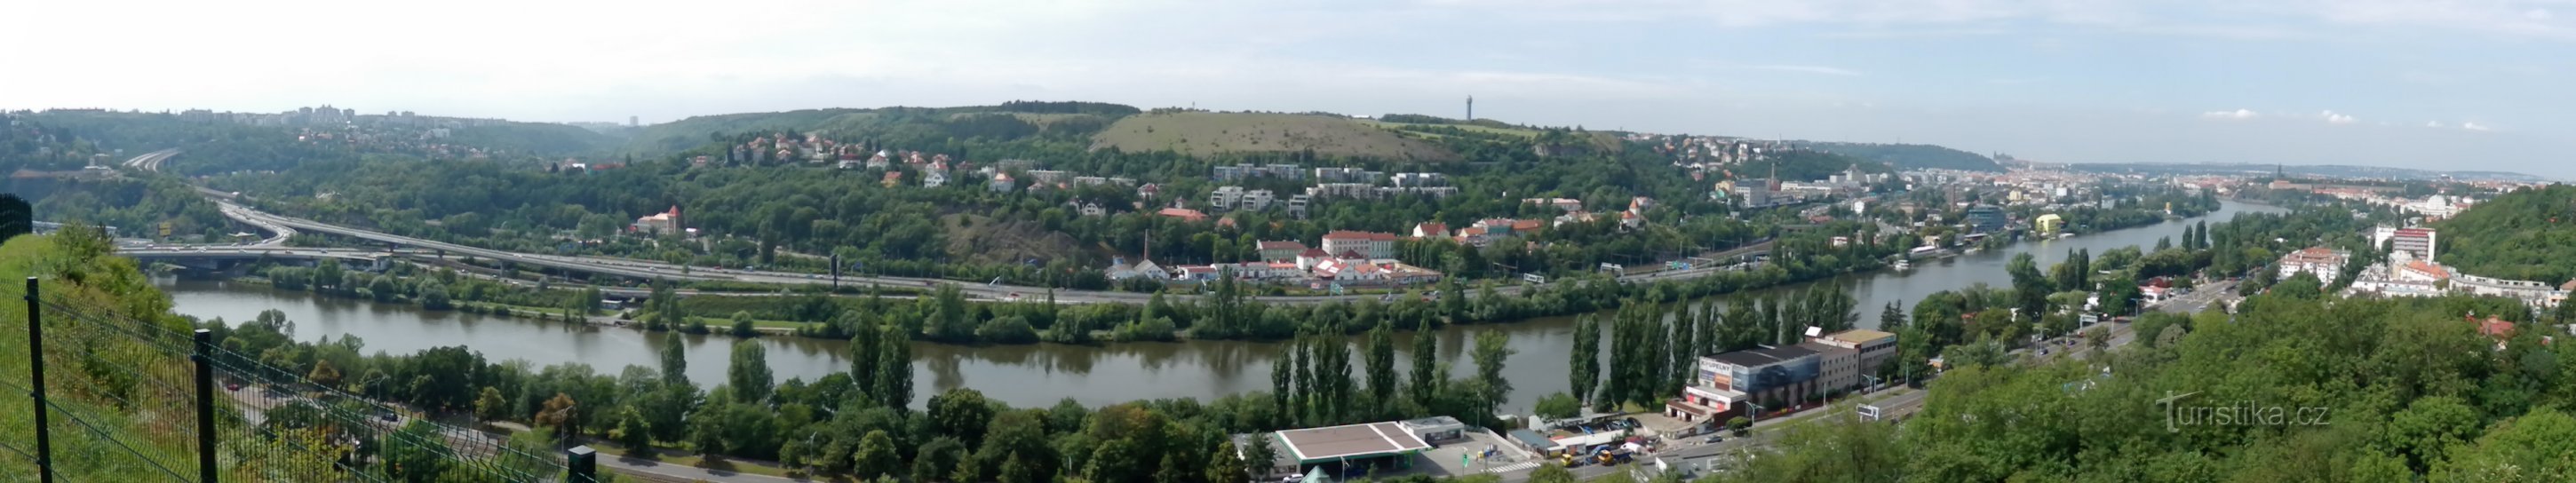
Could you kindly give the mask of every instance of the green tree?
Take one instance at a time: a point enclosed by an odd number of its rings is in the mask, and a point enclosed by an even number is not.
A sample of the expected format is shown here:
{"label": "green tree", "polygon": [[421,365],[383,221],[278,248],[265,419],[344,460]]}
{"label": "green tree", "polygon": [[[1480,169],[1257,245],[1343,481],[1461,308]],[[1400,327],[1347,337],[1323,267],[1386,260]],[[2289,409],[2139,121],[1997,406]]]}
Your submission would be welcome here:
{"label": "green tree", "polygon": [[1237,454],[1235,445],[1231,440],[1220,443],[1208,458],[1205,468],[1205,481],[1212,483],[1230,483],[1250,481],[1242,458]]}
{"label": "green tree", "polygon": [[317,289],[337,290],[342,289],[344,273],[341,265],[336,258],[324,258],[317,266],[313,274],[312,280]]}
{"label": "green tree", "polygon": [[1478,332],[1472,355],[1484,393],[1478,396],[1483,411],[1478,415],[1480,420],[1489,418],[1508,395],[1512,387],[1503,374],[1505,360],[1516,351],[1508,347],[1509,335],[1496,329]]}
{"label": "green tree", "polygon": [[660,375],[666,384],[675,384],[688,382],[686,371],[687,365],[685,347],[681,336],[676,334],[667,334],[662,336],[659,346]]}
{"label": "green tree", "polygon": [[730,334],[736,337],[751,337],[756,335],[754,317],[747,311],[736,311],[730,318]]}
{"label": "green tree", "polygon": [[1905,314],[1899,307],[1902,302],[1890,301],[1884,308],[1880,317],[1880,325],[1878,330],[1892,332],[1906,327],[1908,322]]}
{"label": "green tree", "polygon": [[1579,403],[1582,398],[1591,395],[1595,386],[1600,380],[1600,360],[1599,349],[1601,345],[1598,322],[1590,314],[1578,318],[1573,331],[1573,338],[1570,353],[1570,390]]}
{"label": "green tree", "polygon": [[1369,412],[1371,417],[1381,417],[1395,412],[1398,389],[1398,373],[1394,365],[1396,348],[1393,339],[1393,325],[1391,321],[1381,320],[1368,336],[1366,348],[1366,359],[1369,401],[1374,406]]}
{"label": "green tree", "polygon": [[913,394],[912,383],[913,373],[910,340],[899,333],[890,332],[881,338],[882,346],[879,350],[878,372],[875,377],[877,388],[874,392],[879,398],[879,404],[900,411],[909,407]]}
{"label": "green tree", "polygon": [[1243,461],[1247,470],[1251,472],[1256,481],[1268,477],[1278,456],[1271,440],[1275,436],[1271,433],[1256,433],[1251,436],[1251,441],[1244,451]]}
{"label": "green tree", "polygon": [[434,279],[422,279],[415,288],[420,305],[426,310],[448,310],[454,307],[447,286]]}
{"label": "green tree", "polygon": [[1296,404],[1296,369],[1299,344],[1280,344],[1280,355],[1273,359],[1271,364],[1272,402],[1279,418],[1271,424],[1284,426],[1293,424]]}
{"label": "green tree", "polygon": [[1409,389],[1410,397],[1416,408],[1427,409],[1434,407],[1442,383],[1444,379],[1437,370],[1437,334],[1429,330],[1421,330],[1416,332],[1411,353],[1412,360]]}
{"label": "green tree", "polygon": [[921,482],[940,481],[949,476],[964,458],[966,444],[953,437],[942,436],[932,440],[918,450],[912,464],[910,481]]}
{"label": "green tree", "polygon": [[387,277],[375,277],[366,285],[370,296],[376,303],[389,303],[399,296],[394,279]]}
{"label": "green tree", "polygon": [[1543,463],[1529,474],[1527,483],[1576,483],[1579,479],[1563,465]]}
{"label": "green tree", "polygon": [[1144,450],[1127,439],[1114,439],[1099,444],[1088,459],[1088,464],[1083,473],[1084,478],[1097,482],[1128,482],[1147,481],[1150,477],[1151,460],[1158,460],[1152,453]]}
{"label": "green tree", "polygon": [[768,401],[775,379],[765,357],[765,347],[756,340],[742,340],[733,344],[731,364],[728,368],[728,385],[734,393],[733,400],[747,404],[758,405]]}
{"label": "green tree", "polygon": [[450,456],[451,452],[437,427],[425,419],[414,419],[386,438],[386,443],[379,451],[387,474],[397,480],[414,483],[425,483],[443,481],[451,468]]}
{"label": "green tree", "polygon": [[631,455],[649,458],[656,454],[652,449],[652,434],[649,423],[641,412],[632,406],[619,409],[614,429],[617,443],[626,448]]}
{"label": "green tree", "polygon": [[474,404],[475,414],[485,421],[500,421],[507,420],[511,416],[508,403],[497,388],[490,386],[484,386]]}
{"label": "green tree", "polygon": [[1558,392],[1549,394],[1537,401],[1533,411],[1538,416],[1554,419],[1560,419],[1571,418],[1579,415],[1582,409],[1582,402],[1567,393]]}
{"label": "green tree", "polygon": [[996,414],[993,402],[989,400],[979,391],[967,388],[953,388],[931,397],[928,402],[927,415],[936,434],[957,438],[967,445],[980,445],[985,435],[986,429]]}
{"label": "green tree", "polygon": [[884,348],[880,339],[887,336],[885,329],[863,313],[855,311],[841,313],[839,323],[845,326],[852,336],[849,345],[850,374],[853,389],[870,402],[882,400],[876,397],[878,388],[877,379],[882,361],[879,352]]}
{"label": "green tree", "polygon": [[885,430],[873,430],[866,433],[860,441],[853,456],[852,475],[865,479],[895,474],[902,464],[893,439]]}

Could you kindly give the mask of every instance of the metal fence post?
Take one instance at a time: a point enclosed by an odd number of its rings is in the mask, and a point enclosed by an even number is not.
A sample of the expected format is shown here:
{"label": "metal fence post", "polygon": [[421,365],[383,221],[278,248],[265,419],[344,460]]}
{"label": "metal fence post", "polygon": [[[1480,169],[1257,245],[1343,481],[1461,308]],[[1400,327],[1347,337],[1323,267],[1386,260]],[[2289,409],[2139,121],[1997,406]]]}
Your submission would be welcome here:
{"label": "metal fence post", "polygon": [[216,439],[214,394],[211,331],[207,329],[198,329],[193,332],[194,353],[191,357],[195,366],[198,459],[201,483],[214,483],[218,481],[218,471],[216,453]]}
{"label": "metal fence post", "polygon": [[567,472],[566,483],[594,483],[598,482],[596,466],[597,454],[596,450],[586,445],[582,445],[567,450],[567,458],[566,462]]}
{"label": "metal fence post", "polygon": [[36,445],[36,463],[39,468],[39,480],[43,483],[50,483],[55,480],[50,461],[49,409],[46,399],[46,380],[44,370],[41,306],[38,289],[39,285],[37,277],[30,276],[25,279],[25,291],[24,296],[27,306],[27,319],[29,330],[32,394],[34,405]]}

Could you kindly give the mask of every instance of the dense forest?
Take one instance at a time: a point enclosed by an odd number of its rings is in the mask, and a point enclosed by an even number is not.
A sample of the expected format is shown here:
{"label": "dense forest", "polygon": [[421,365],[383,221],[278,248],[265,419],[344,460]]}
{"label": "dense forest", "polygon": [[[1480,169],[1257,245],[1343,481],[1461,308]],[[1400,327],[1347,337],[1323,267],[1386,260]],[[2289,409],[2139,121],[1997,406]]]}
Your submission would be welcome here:
{"label": "dense forest", "polygon": [[2436,260],[2470,274],[2508,279],[2531,280],[2557,285],[2576,277],[2576,186],[2552,185],[2547,187],[2521,190],[2497,196],[2434,226],[2439,229]]}
{"label": "dense forest", "polygon": [[1855,143],[1834,142],[1804,142],[1806,147],[1888,164],[1901,169],[1939,169],[1994,172],[2004,172],[2004,168],[1986,156],[1941,146],[1920,144]]}

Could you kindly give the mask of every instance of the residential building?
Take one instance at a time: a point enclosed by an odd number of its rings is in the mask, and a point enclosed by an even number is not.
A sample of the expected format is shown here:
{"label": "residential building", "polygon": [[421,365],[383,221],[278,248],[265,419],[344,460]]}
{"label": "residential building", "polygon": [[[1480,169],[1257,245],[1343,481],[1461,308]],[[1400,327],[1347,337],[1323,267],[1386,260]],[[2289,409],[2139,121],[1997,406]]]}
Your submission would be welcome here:
{"label": "residential building", "polygon": [[1257,241],[1258,252],[1261,260],[1274,262],[1295,260],[1300,254],[1305,252],[1310,248],[1300,242],[1291,240],[1292,241]]}
{"label": "residential building", "polygon": [[1066,182],[1071,176],[1066,172],[1058,170],[1030,170],[1025,172],[1035,183],[1048,184],[1053,184]]}
{"label": "residential building", "polygon": [[1744,182],[1733,183],[1729,188],[1737,198],[1739,207],[1748,208],[1758,208],[1774,206],[1782,203],[1775,199],[1777,189],[1769,182],[1765,180],[1749,180]]}
{"label": "residential building", "polygon": [[1313,198],[1320,199],[1344,198],[1367,199],[1375,199],[1380,196],[1379,190],[1372,185],[1364,183],[1320,183],[1307,188],[1306,194]]}
{"label": "residential building", "polygon": [[2445,281],[2451,278],[2450,270],[2446,267],[2424,260],[2414,260],[2399,266],[2391,272],[2391,278],[2401,282],[2434,283]]}
{"label": "residential building", "polygon": [[1832,393],[1859,386],[1862,382],[1860,376],[1876,367],[1862,365],[1857,349],[1827,344],[1811,340],[1796,345],[1813,351],[1817,354],[1818,364],[1817,376],[1809,389],[1815,393]]}
{"label": "residential building", "polygon": [[1338,167],[1334,168],[1317,168],[1313,170],[1316,180],[1320,182],[1374,184],[1384,177],[1382,172],[1365,170],[1358,168]]}
{"label": "residential building", "polygon": [[988,189],[993,192],[998,193],[1006,193],[1011,191],[1016,188],[1016,182],[1009,173],[996,173],[988,183]]}
{"label": "residential building", "polygon": [[1447,186],[1447,180],[1444,174],[1438,173],[1415,172],[1413,173],[1396,173],[1391,180],[1396,187],[1422,187]]}
{"label": "residential building", "polygon": [[1872,374],[1886,360],[1894,356],[1897,350],[1897,338],[1895,334],[1883,331],[1864,329],[1852,329],[1822,336],[1811,339],[1814,343],[1855,350],[1858,357],[1857,362],[1861,374]]}
{"label": "residential building", "polygon": [[2399,252],[2407,253],[2414,260],[2429,262],[2436,262],[2437,232],[2432,228],[2405,228],[2395,230],[2390,240],[2392,253]]}
{"label": "residential building", "polygon": [[1526,204],[1531,204],[1547,206],[1552,206],[1563,212],[1570,213],[1583,211],[1583,204],[1580,200],[1568,198],[1530,198],[1522,200]]}
{"label": "residential building", "polygon": [[1267,209],[1275,199],[1272,190],[1261,189],[1263,190],[1250,190],[1242,192],[1239,202],[1238,209],[1249,211],[1258,211]]}
{"label": "residential building", "polygon": [[1411,236],[1415,238],[1423,238],[1444,237],[1448,236],[1448,229],[1444,223],[1433,221],[1435,222],[1423,222],[1418,224],[1412,231]]}
{"label": "residential building", "polygon": [[1286,204],[1287,210],[1289,214],[1298,219],[1306,219],[1308,214],[1308,207],[1311,200],[1311,196],[1306,194],[1295,194],[1290,196]]}
{"label": "residential building", "polygon": [[943,186],[948,180],[947,176],[943,170],[926,170],[922,179],[924,188],[937,188]]}
{"label": "residential building", "polygon": [[675,235],[685,233],[680,209],[674,204],[668,211],[638,218],[630,227],[631,231],[648,236]]}
{"label": "residential building", "polygon": [[1245,192],[1240,186],[1224,186],[1214,189],[1211,193],[1208,200],[1211,209],[1220,211],[1234,209],[1244,196]]}
{"label": "residential building", "polygon": [[1160,194],[1161,189],[1158,184],[1150,183],[1137,187],[1137,197],[1142,200],[1152,201],[1158,198]]}
{"label": "residential building", "polygon": [[1347,252],[1355,252],[1369,259],[1392,258],[1394,253],[1394,241],[1399,237],[1386,233],[1350,231],[1345,230],[1330,232],[1322,237],[1321,250],[1337,255]]}
{"label": "residential building", "polygon": [[2284,256],[2278,262],[2278,279],[2287,279],[2301,272],[2311,273],[2317,279],[2330,283],[2340,276],[2344,267],[2349,259],[2349,253],[2320,246],[2303,249]]}
{"label": "residential building", "polygon": [[1154,280],[1167,280],[1171,277],[1163,268],[1149,260],[1141,260],[1132,265],[1125,263],[1123,259],[1116,259],[1111,266],[1105,271],[1105,275],[1112,280],[1124,280],[1132,278],[1144,278]]}

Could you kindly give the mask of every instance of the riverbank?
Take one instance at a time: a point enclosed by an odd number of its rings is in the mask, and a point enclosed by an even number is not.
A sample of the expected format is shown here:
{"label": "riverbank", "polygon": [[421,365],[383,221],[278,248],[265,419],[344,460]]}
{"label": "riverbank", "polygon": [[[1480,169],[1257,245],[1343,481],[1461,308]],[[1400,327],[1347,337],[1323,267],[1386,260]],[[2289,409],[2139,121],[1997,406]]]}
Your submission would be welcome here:
{"label": "riverbank", "polygon": [[[160,279],[181,314],[238,321],[253,319],[261,310],[278,309],[298,323],[295,340],[360,336],[369,352],[407,353],[439,346],[467,345],[495,360],[520,359],[537,366],[582,362],[612,374],[626,365],[657,366],[655,343],[674,336],[684,341],[689,378],[711,386],[722,382],[733,338],[561,323],[541,324],[527,319],[420,309],[413,304],[385,304],[221,281]],[[919,364],[913,376],[927,392],[954,387],[974,387],[996,400],[1025,407],[1047,405],[1066,398],[1093,405],[1148,399],[1216,396],[1269,390],[1268,370],[1280,354],[1278,343],[1235,340],[1191,340],[1182,342],[1067,344],[953,345],[918,340],[911,348]],[[2003,266],[2015,254],[2028,252],[2050,265],[2074,248],[2098,254],[2123,246],[2152,246],[2158,238],[2178,235],[2186,223],[2170,222],[2125,230],[2015,244],[2012,248],[1917,262],[1913,270],[1844,274],[1823,280],[1733,292],[1709,301],[1791,294],[1808,289],[1848,290],[1858,300],[1861,327],[1876,327],[1875,310],[1892,302],[1906,307],[1930,293],[1975,285],[2010,286]],[[1464,377],[1472,367],[1465,349],[1474,333],[1497,330],[1511,336],[1510,380],[1517,381],[1501,412],[1524,413],[1540,396],[1563,389],[1575,316],[1524,317],[1511,323],[1440,326],[1426,333],[1398,332],[1398,347],[1409,347],[1416,335],[1438,338],[1437,359]],[[778,379],[801,378],[809,381],[849,366],[847,341],[798,337],[760,337]],[[2264,205],[2230,203],[2222,210],[2199,219],[2224,220],[2242,211],[2281,211]],[[921,302],[889,299],[886,303],[910,306]],[[1398,357],[1399,368],[1410,368],[1409,358]]]}

